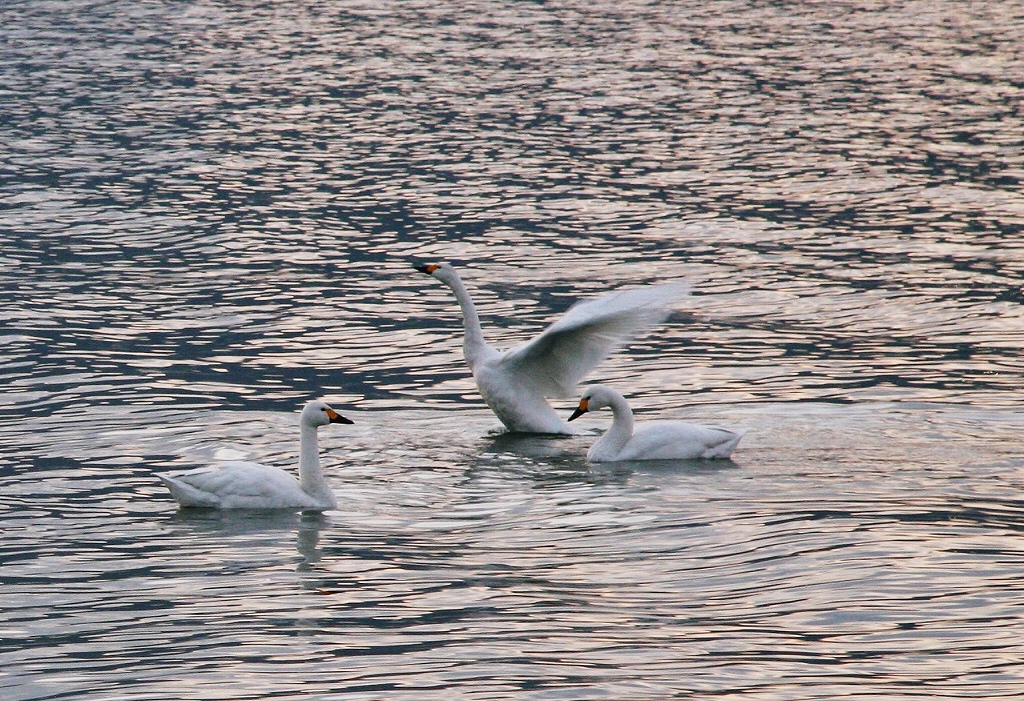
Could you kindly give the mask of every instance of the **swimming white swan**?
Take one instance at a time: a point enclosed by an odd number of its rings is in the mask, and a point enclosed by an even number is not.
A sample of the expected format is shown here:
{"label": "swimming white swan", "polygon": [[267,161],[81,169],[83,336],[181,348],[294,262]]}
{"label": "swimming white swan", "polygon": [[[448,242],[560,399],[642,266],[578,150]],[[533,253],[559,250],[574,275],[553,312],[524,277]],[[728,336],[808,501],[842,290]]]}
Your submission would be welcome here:
{"label": "swimming white swan", "polygon": [[572,421],[588,411],[610,406],[613,413],[613,423],[607,432],[590,447],[587,457],[589,461],[598,462],[649,460],[685,460],[703,458],[728,458],[743,434],[721,429],[671,420],[644,422],[634,427],[633,414],[624,397],[614,389],[603,385],[594,385],[586,389],[577,407],[568,420]]}
{"label": "swimming white swan", "polygon": [[332,423],[352,424],[352,421],[340,415],[324,402],[314,399],[305,405],[300,416],[300,442],[299,481],[287,472],[278,468],[250,462],[229,462],[222,465],[205,467],[156,475],[169,487],[172,495],[182,507],[209,507],[225,509],[288,509],[327,510],[336,508],[337,501],[322,472],[319,462],[317,438],[317,427]]}
{"label": "swimming white swan", "polygon": [[685,284],[671,283],[617,292],[575,305],[533,340],[511,350],[499,351],[485,343],[475,305],[455,269],[447,263],[416,266],[417,270],[435,277],[452,289],[461,308],[465,328],[464,354],[482,397],[508,430],[515,432],[572,434],[577,433],[547,402],[545,397],[573,395],[578,382],[616,347],[666,318],[670,312],[669,306],[686,294]]}

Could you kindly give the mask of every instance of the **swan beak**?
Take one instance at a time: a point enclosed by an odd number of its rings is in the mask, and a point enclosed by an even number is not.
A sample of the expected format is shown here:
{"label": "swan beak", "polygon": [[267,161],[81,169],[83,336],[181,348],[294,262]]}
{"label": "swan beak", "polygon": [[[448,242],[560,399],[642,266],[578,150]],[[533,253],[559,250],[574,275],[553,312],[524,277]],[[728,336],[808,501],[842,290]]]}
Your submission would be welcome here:
{"label": "swan beak", "polygon": [[439,266],[435,264],[429,264],[427,265],[418,265],[414,266],[417,271],[427,274],[432,274],[437,270]]}
{"label": "swan beak", "polygon": [[331,424],[332,423],[353,424],[354,422],[339,414],[332,409],[327,409],[326,413]]}
{"label": "swan beak", "polygon": [[588,412],[589,408],[588,407],[589,401],[586,397],[580,400],[580,401],[578,406],[569,418],[568,421],[571,421]]}

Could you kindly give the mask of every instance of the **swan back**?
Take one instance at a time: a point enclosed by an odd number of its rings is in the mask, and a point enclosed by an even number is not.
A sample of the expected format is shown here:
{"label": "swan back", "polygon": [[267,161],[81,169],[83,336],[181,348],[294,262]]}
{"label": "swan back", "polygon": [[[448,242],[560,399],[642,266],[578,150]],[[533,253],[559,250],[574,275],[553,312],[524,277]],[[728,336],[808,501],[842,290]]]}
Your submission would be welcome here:
{"label": "swan back", "polygon": [[300,508],[324,510],[336,507],[337,502],[320,469],[316,434],[318,427],[332,423],[353,424],[321,400],[312,400],[305,404],[300,414],[300,443],[299,480],[284,470],[256,463],[234,462],[158,475],[182,507],[195,507],[269,509]]}
{"label": "swan back", "polygon": [[588,450],[588,460],[595,462],[645,460],[685,460],[705,458],[728,458],[743,434],[713,427],[673,420],[650,421],[634,425],[631,408],[621,394],[607,385],[594,385],[585,390],[576,409],[570,417],[570,421],[589,411],[610,407],[613,413],[613,424]]}

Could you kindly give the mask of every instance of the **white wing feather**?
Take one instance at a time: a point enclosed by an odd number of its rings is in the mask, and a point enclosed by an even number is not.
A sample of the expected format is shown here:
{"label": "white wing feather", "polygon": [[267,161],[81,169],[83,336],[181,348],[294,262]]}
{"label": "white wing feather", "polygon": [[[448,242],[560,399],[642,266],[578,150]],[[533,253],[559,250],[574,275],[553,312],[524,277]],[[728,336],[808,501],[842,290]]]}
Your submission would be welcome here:
{"label": "white wing feather", "polygon": [[302,491],[297,480],[293,476],[278,468],[250,462],[230,462],[219,465],[156,475],[165,482],[175,496],[181,495],[189,505],[202,506],[218,506],[226,503],[251,502],[256,505],[299,498],[310,499]]}
{"label": "white wing feather", "polygon": [[637,289],[620,291],[574,305],[559,319],[532,341],[506,352],[500,359],[502,370],[514,373],[519,380],[546,396],[564,397],[574,394],[577,383],[617,347],[663,321],[671,312],[671,306],[689,293],[685,284],[669,283]]}
{"label": "white wing feather", "polygon": [[634,433],[622,452],[621,459],[690,459],[714,457],[726,457],[741,437],[741,433],[710,426],[668,420],[638,423]]}

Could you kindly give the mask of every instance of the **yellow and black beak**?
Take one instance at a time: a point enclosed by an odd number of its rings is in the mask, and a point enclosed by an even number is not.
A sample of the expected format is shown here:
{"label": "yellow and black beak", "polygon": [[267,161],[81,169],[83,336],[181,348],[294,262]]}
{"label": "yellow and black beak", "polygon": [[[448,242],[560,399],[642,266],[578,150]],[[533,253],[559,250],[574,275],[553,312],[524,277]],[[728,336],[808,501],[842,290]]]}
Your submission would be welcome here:
{"label": "yellow and black beak", "polygon": [[325,411],[329,419],[330,423],[353,424],[354,422],[339,414],[332,409],[326,409]]}
{"label": "yellow and black beak", "polygon": [[425,265],[416,265],[414,266],[417,271],[427,274],[432,274],[440,267],[435,264],[427,264]]}
{"label": "yellow and black beak", "polygon": [[588,412],[589,408],[588,406],[589,402],[589,398],[584,397],[580,401],[578,406],[569,418],[568,421],[571,421]]}

